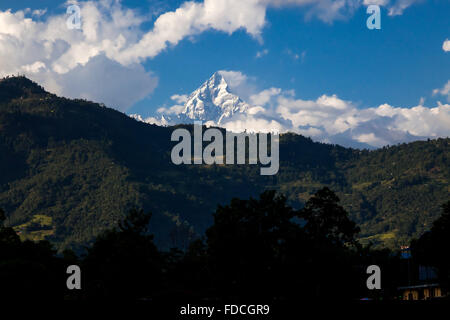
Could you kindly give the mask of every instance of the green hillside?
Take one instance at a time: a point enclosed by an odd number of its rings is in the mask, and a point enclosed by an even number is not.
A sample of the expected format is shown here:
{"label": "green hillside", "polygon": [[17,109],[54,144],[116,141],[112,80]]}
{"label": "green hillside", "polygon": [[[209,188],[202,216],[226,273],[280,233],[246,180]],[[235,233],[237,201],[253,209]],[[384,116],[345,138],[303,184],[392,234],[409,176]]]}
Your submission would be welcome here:
{"label": "green hillside", "polygon": [[449,199],[449,139],[421,141],[369,151],[363,151],[315,142],[300,135],[288,134],[282,136],[280,142],[280,170],[277,176],[259,176],[259,167],[242,165],[228,166],[206,165],[176,166],[171,163],[170,152],[173,145],[169,138],[173,128],[158,127],[138,122],[119,112],[84,100],[70,100],[47,93],[38,85],[23,77],[0,79],[0,205],[9,215],[7,223],[15,227],[22,237],[34,239],[46,238],[57,244],[58,248],[71,247],[76,248],[91,241],[99,232],[116,224],[131,207],[138,207],[153,213],[152,226],[156,242],[162,247],[186,247],[190,240],[202,234],[212,222],[212,214],[218,204],[228,203],[232,197],[246,198],[256,196],[266,189],[274,189],[286,195],[293,206],[300,208],[313,193],[324,185],[336,191],[352,218],[361,226],[363,240],[394,247],[399,245],[427,230],[440,213],[440,205]]}

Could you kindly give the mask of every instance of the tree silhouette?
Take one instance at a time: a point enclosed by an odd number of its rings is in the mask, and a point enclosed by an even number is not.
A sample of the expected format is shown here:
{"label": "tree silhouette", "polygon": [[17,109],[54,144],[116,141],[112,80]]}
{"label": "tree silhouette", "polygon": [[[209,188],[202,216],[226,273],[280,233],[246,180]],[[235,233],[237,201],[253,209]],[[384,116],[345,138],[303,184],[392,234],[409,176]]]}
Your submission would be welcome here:
{"label": "tree silhouette", "polygon": [[152,214],[146,214],[141,210],[132,209],[116,229],[106,231],[98,237],[88,252],[83,265],[87,295],[88,298],[102,299],[127,300],[143,299],[147,298],[160,288],[161,276],[161,257],[153,241],[153,235],[148,234],[148,225]]}
{"label": "tree silhouette", "polygon": [[356,244],[355,236],[359,230],[349,218],[347,213],[338,203],[339,199],[331,190],[325,188],[318,191],[301,210],[295,210],[286,204],[286,198],[271,191],[264,192],[259,199],[241,200],[234,198],[228,206],[219,206],[214,216],[214,225],[206,231],[206,253],[213,284],[221,294],[232,296],[259,296],[285,298],[291,298],[295,296],[313,297],[339,294],[343,297],[350,293],[354,280],[351,266],[353,254],[345,244]]}
{"label": "tree silhouette", "polygon": [[450,287],[450,257],[448,253],[448,249],[450,246],[450,201],[448,201],[442,205],[443,212],[441,216],[436,220],[434,222],[431,230],[423,234],[418,240],[414,240],[411,242],[411,246],[413,257],[421,264],[434,266],[438,269],[439,277],[442,284],[448,288]]}
{"label": "tree silhouette", "polygon": [[[214,216],[214,225],[206,231],[207,254],[214,277],[215,284],[224,294],[237,294],[235,293],[254,295],[272,294],[278,282],[277,275],[281,264],[286,258],[289,242],[296,238],[301,231],[300,227],[292,221],[296,212],[290,207],[286,205],[286,198],[282,196],[277,196],[274,191],[265,191],[258,200],[253,199],[245,200],[233,199],[228,206],[219,206]],[[263,280],[265,285],[260,285]]]}
{"label": "tree silhouette", "polygon": [[327,241],[338,246],[342,246],[347,243],[355,244],[355,237],[359,232],[360,230],[353,221],[349,219],[348,214],[343,207],[339,205],[339,199],[335,193],[328,188],[324,187],[315,193],[307,202],[304,208],[301,210],[300,217],[306,221],[304,229],[309,236],[315,240],[320,241]]}
{"label": "tree silhouette", "polygon": [[304,287],[309,289],[308,298],[314,298],[325,297],[333,299],[344,299],[356,294],[356,290],[359,274],[354,271],[354,253],[350,248],[357,244],[355,237],[359,231],[354,222],[349,219],[348,214],[343,207],[339,205],[339,199],[335,193],[325,186],[316,192],[307,202],[298,214],[306,236],[303,244],[305,260],[304,267],[304,272],[308,275],[305,279]]}

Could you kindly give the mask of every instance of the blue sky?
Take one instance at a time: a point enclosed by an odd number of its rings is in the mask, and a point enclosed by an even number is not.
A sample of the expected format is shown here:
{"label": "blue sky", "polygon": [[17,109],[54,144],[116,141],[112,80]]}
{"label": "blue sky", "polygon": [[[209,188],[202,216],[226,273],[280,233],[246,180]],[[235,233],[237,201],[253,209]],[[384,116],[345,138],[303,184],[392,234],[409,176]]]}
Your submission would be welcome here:
{"label": "blue sky", "polygon": [[[138,75],[134,81],[130,80],[130,87],[139,87],[138,83],[148,84],[151,89],[137,92],[132,105],[117,108],[130,114],[137,113],[145,117],[155,115],[158,108],[169,107],[175,103],[169,98],[175,94],[189,94],[218,70],[231,70],[242,73],[251,84],[254,94],[268,88],[279,88],[285,92],[293,89],[298,99],[314,101],[323,95],[330,96],[334,95],[360,109],[375,108],[385,103],[394,107],[409,108],[419,105],[434,107],[439,103],[448,103],[449,96],[445,86],[450,78],[450,52],[443,50],[444,41],[450,37],[450,2],[446,0],[374,0],[370,3],[381,3],[381,30],[369,30],[366,26],[366,5],[369,0],[241,0],[254,3],[260,1],[264,7],[261,12],[263,23],[255,24],[247,20],[258,19],[258,15],[249,11],[248,17],[243,13],[244,23],[234,21],[233,14],[239,14],[239,9],[229,8],[231,22],[238,25],[228,32],[223,32],[221,25],[185,34],[176,42],[163,47],[150,54],[140,53],[132,58],[116,55],[110,65],[101,60],[101,52],[89,58],[87,63],[82,59],[73,65],[74,75],[66,78],[75,83],[80,75],[89,76],[89,71],[81,69],[86,66],[98,73],[101,68],[112,68],[114,77],[120,77],[123,65],[132,66]],[[154,28],[154,23],[164,15],[184,5],[184,1],[148,1],[125,0],[115,3],[121,13],[128,9],[134,9],[134,17],[140,17],[141,21],[127,30],[136,36],[135,44]],[[54,17],[66,17],[65,13],[68,3],[50,0],[32,1],[19,0],[9,1],[0,2],[0,12],[11,8],[13,13],[31,8],[24,16],[46,25]],[[68,96],[84,95],[95,100],[95,85],[91,85],[93,92],[75,85],[66,85],[75,89],[57,87],[55,83],[55,91]],[[52,73],[42,73],[43,68],[29,77],[44,81],[51,89],[52,83],[48,80]],[[18,72],[24,72],[24,65],[33,65],[32,60],[17,63]],[[326,6],[343,1],[344,6],[335,12]],[[0,61],[0,71],[4,74],[14,70],[14,66],[3,67]],[[48,9],[43,15],[31,15],[34,9]],[[111,84],[115,91],[119,88],[126,88],[127,84]],[[65,83],[60,71],[54,77],[61,83]],[[115,101],[111,94],[108,101],[114,108]],[[107,15],[109,8],[104,6],[100,13]],[[123,103],[119,95],[116,105]],[[78,1],[84,10],[85,1]],[[40,60],[48,67],[50,62]],[[107,85],[108,81],[96,80]],[[123,71],[124,78],[130,74]],[[153,50],[151,41],[148,50]],[[109,1],[112,8],[115,1]],[[124,30],[118,30],[116,36]],[[205,0],[212,2],[220,0]]]}
{"label": "blue sky", "polygon": [[[195,42],[185,40],[177,46],[166,51],[146,63],[147,67],[155,71],[160,78],[160,84],[153,96],[139,104],[134,110],[143,112],[147,105],[169,103],[168,97],[175,93],[190,93],[216,70],[238,70],[255,77],[262,88],[272,86],[299,91],[304,98],[312,99],[322,94],[336,94],[343,98],[359,102],[362,107],[375,106],[386,102],[398,106],[415,106],[423,96],[429,102],[442,98],[432,95],[432,90],[442,86],[450,76],[450,55],[442,50],[442,43],[450,33],[450,25],[448,17],[450,10],[450,1],[437,1],[432,4],[411,6],[402,16],[390,17],[382,10],[382,30],[369,30],[366,26],[367,14],[362,6],[348,21],[336,21],[331,25],[317,20],[305,21],[302,9],[273,10],[268,12],[268,24],[262,35],[264,43],[260,44],[242,31],[229,36],[220,32],[210,31],[196,37]],[[268,54],[258,59],[256,53],[268,49]],[[295,59],[290,52],[301,56],[304,51],[304,59]]]}

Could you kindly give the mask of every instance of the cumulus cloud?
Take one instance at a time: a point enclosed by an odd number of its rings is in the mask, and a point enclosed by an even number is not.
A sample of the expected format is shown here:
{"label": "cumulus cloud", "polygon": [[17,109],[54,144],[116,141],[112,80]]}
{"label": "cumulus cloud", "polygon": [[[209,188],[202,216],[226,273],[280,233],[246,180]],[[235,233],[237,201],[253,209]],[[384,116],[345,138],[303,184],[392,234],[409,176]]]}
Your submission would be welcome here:
{"label": "cumulus cloud", "polygon": [[261,39],[261,31],[265,24],[266,7],[258,0],[206,0],[203,2],[194,2],[192,1],[184,2],[177,10],[165,13],[159,16],[154,23],[153,29],[147,33],[135,44],[117,53],[117,58],[124,63],[135,62],[144,59],[154,57],[170,45],[175,45],[185,38],[199,34],[207,30],[212,29],[231,34],[237,30],[242,29],[252,36],[257,39]]}
{"label": "cumulus cloud", "polygon": [[[241,29],[258,41],[262,41],[262,31],[266,24],[266,11],[270,8],[283,8],[292,6],[305,8],[307,17],[315,17],[329,23],[337,19],[343,19],[349,16],[362,4],[362,0],[217,0],[187,1],[181,4],[176,10],[163,13],[156,18],[150,30],[142,29],[152,20],[152,15],[143,16],[134,10],[123,7],[120,0],[79,1],[69,0],[65,5],[76,4],[81,7],[81,29],[70,29],[66,27],[67,16],[65,12],[58,15],[49,15],[45,9],[10,11],[0,11],[0,76],[22,73],[37,81],[44,81],[47,90],[72,97],[77,95],[110,104],[125,112],[135,101],[152,93],[159,79],[141,66],[144,61],[154,57],[171,46],[175,46],[184,39],[191,38],[207,30],[215,30],[230,34]],[[244,86],[249,82],[241,82],[245,84],[232,84],[244,98],[249,98],[249,88]],[[398,0],[392,4],[400,7],[394,12],[401,12],[415,0]],[[99,72],[101,67],[110,69],[105,71],[103,76],[93,72]],[[227,76],[239,81],[238,75],[228,74]],[[258,56],[268,53],[263,49]]]}
{"label": "cumulus cloud", "polygon": [[125,111],[135,103],[143,99],[155,89],[159,80],[150,73],[146,71],[143,66],[136,64],[128,66],[123,66],[118,63],[107,58],[102,54],[91,59],[84,66],[80,65],[74,68],[69,72],[61,74],[47,69],[42,70],[36,73],[30,74],[30,78],[41,84],[49,90],[61,96],[72,98],[83,98],[89,100],[103,103],[108,106],[118,110]]}
{"label": "cumulus cloud", "polygon": [[433,108],[428,108],[421,105],[410,108],[393,107],[387,103],[373,108],[359,109],[350,101],[345,101],[334,95],[323,95],[314,100],[303,100],[281,94],[277,100],[276,115],[289,124],[283,126],[283,130],[297,132],[311,137],[316,140],[342,144],[348,146],[360,147],[364,145],[372,147],[379,147],[384,145],[417,140],[427,138],[446,137],[450,136],[450,105],[439,104]]}
{"label": "cumulus cloud", "polygon": [[10,10],[0,11],[0,76],[21,73],[42,84],[47,90],[64,96],[82,98],[103,102],[122,111],[126,111],[134,103],[150,94],[156,86],[158,81],[157,77],[137,63],[121,64],[113,54],[130,41],[137,41],[140,33],[139,28],[144,19],[131,10],[123,8],[118,1],[101,0],[97,2],[89,1],[80,3],[82,22],[82,29],[67,29],[66,24],[67,16],[63,14],[48,17],[45,21],[32,20],[34,17],[44,15],[45,11],[33,11],[29,17],[29,10],[13,12]]}
{"label": "cumulus cloud", "polygon": [[450,50],[450,40],[446,39],[443,44],[442,47],[445,52],[449,52]]}
{"label": "cumulus cloud", "polygon": [[[183,39],[197,35],[207,30],[212,29],[230,34],[238,30],[244,30],[251,36],[260,41],[262,30],[266,24],[266,12],[268,8],[283,8],[291,6],[307,7],[307,18],[316,17],[322,21],[330,23],[335,20],[348,18],[361,4],[361,0],[205,0],[201,2],[187,1],[174,11],[167,12],[159,16],[154,23],[153,29],[143,35],[139,41],[131,46],[121,49],[114,53],[115,58],[124,63],[137,62],[157,55],[171,45],[176,45]],[[262,56],[264,51],[256,55]]]}

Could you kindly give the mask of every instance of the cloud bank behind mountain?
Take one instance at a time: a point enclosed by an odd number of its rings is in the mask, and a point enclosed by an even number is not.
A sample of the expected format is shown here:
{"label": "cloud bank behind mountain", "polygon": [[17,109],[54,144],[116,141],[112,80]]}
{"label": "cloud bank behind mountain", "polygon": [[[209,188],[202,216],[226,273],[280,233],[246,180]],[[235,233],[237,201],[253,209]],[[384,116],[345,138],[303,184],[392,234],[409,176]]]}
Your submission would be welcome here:
{"label": "cloud bank behind mountain", "polygon": [[[423,99],[416,106],[406,107],[398,107],[385,103],[378,106],[366,108],[361,108],[354,102],[340,98],[336,95],[322,95],[313,100],[302,99],[292,90],[284,90],[280,88],[272,87],[262,90],[258,90],[254,79],[238,71],[228,71],[217,72],[225,79],[229,91],[250,104],[242,113],[238,111],[231,115],[224,118],[219,114],[223,101],[215,102],[217,97],[206,95],[201,91],[209,86],[211,92],[216,92],[218,88],[211,88],[211,78],[189,96],[185,94],[176,94],[171,97],[176,104],[168,108],[161,108],[157,111],[163,118],[151,117],[143,121],[160,125],[172,124],[186,122],[185,113],[193,114],[188,97],[206,97],[203,101],[195,103],[201,107],[202,114],[214,114],[217,119],[222,119],[219,123],[211,119],[200,119],[190,116],[190,120],[203,120],[206,124],[220,126],[235,132],[251,131],[256,132],[293,132],[308,136],[317,141],[340,144],[346,146],[371,148],[424,139],[450,136],[450,105],[439,102],[433,107],[425,107]],[[439,93],[446,93],[444,87]],[[215,109],[204,111],[208,108]]]}

